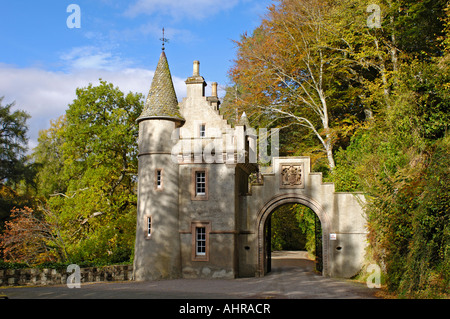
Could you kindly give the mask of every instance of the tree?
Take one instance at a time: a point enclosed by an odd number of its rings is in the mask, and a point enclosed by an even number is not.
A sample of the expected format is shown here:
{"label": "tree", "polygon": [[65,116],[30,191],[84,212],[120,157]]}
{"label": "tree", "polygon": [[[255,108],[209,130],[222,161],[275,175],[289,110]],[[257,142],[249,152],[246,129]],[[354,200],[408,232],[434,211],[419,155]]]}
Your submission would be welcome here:
{"label": "tree", "polygon": [[394,1],[388,1],[396,10],[396,16],[394,22],[395,30],[397,34],[397,44],[400,51],[410,54],[415,58],[424,61],[429,61],[433,57],[438,57],[442,55],[442,48],[441,44],[445,31],[443,27],[446,17],[445,7],[449,5],[447,0],[424,0],[420,1],[408,0],[396,1],[399,4],[394,5]]}
{"label": "tree", "polygon": [[0,157],[0,183],[4,183],[7,181],[17,181],[22,178],[25,170],[25,155],[27,140],[26,134],[28,129],[25,121],[31,117],[26,112],[18,110],[14,112],[11,112],[11,108],[15,105],[12,103],[2,107],[3,96],[0,99],[0,146],[1,150]]}
{"label": "tree", "polygon": [[271,214],[271,247],[272,251],[279,250],[305,250],[306,244],[306,231],[300,228],[296,218],[296,214],[294,210],[293,204],[291,205],[285,205],[278,208]]}
{"label": "tree", "polygon": [[316,255],[316,235],[322,236],[320,234],[316,234],[316,215],[312,210],[305,206],[298,204],[287,204],[276,209],[271,216],[271,247],[272,251],[279,250],[307,250],[311,258]]}
{"label": "tree", "polygon": [[367,23],[367,8],[373,1],[341,0],[337,1],[281,0],[271,7],[266,18],[251,36],[244,35],[238,43],[237,59],[230,73],[235,85],[227,92],[226,107],[230,115],[236,109],[245,110],[255,127],[271,125],[291,128],[283,141],[285,150],[293,146],[304,152],[306,139],[298,140],[304,133],[299,126],[309,130],[325,152],[330,144],[336,164],[332,172],[324,179],[334,182],[337,191],[364,191],[367,201],[365,206],[369,232],[368,259],[382,266],[388,290],[409,297],[448,297],[449,275],[449,175],[449,144],[448,131],[450,96],[449,60],[450,6],[444,0],[385,0],[375,1],[381,8],[380,26],[372,29]]}
{"label": "tree", "polygon": [[34,187],[35,165],[29,163],[26,154],[28,140],[26,134],[28,130],[26,122],[30,117],[26,112],[20,110],[12,111],[12,107],[14,106],[14,102],[2,107],[4,97],[0,97],[0,222],[0,231],[2,228],[4,219],[8,217],[12,208],[16,206],[20,207],[32,201],[26,193],[30,186]]}
{"label": "tree", "polygon": [[[449,170],[449,145],[448,129],[450,97],[448,93],[449,73],[448,37],[441,36],[448,33],[448,12],[441,1],[426,1],[414,3],[410,1],[399,1],[394,12],[393,22],[387,15],[387,24],[394,28],[378,31],[378,41],[386,45],[384,61],[389,79],[388,96],[382,86],[370,88],[367,95],[388,97],[385,109],[377,112],[371,122],[356,131],[349,146],[338,151],[336,155],[337,168],[331,176],[339,191],[363,190],[367,200],[366,209],[369,233],[370,253],[368,258],[382,266],[389,291],[408,297],[448,297],[450,256],[448,248],[450,239],[448,226],[450,215],[448,182]],[[392,56],[388,54],[394,42],[397,48],[397,68],[394,75]],[[447,18],[440,21],[431,17],[435,11],[447,12]],[[433,27],[425,28],[427,21],[421,23],[421,19],[433,21]],[[411,21],[415,21],[408,30],[404,21]],[[415,43],[407,44],[406,39],[416,39]],[[395,42],[391,38],[392,30],[395,35]]]}
{"label": "tree", "polygon": [[243,35],[241,41],[237,42],[238,49],[237,58],[230,74],[239,91],[236,101],[250,116],[264,117],[266,123],[276,123],[282,127],[294,125],[307,128],[320,143],[328,161],[328,165],[331,170],[335,167],[333,152],[333,145],[336,140],[338,123],[348,112],[360,120],[364,114],[360,104],[358,79],[352,67],[356,65],[355,61],[346,57],[347,51],[338,48],[347,45],[336,29],[339,25],[336,17],[338,7],[331,2],[314,0],[284,0],[270,8],[267,17],[251,36]]}
{"label": "tree", "polygon": [[130,93],[126,95],[109,83],[100,80],[100,85],[77,89],[77,98],[70,104],[65,116],[52,124],[51,128],[45,132],[41,132],[38,146],[35,153],[35,158],[41,165],[38,175],[42,195],[47,196],[49,209],[58,217],[61,225],[61,235],[67,246],[67,252],[71,260],[94,260],[108,262],[129,260],[133,248],[135,229],[137,167],[137,144],[138,128],[135,121],[142,111],[142,95]]}
{"label": "tree", "polygon": [[63,136],[65,127],[67,124],[66,116],[64,114],[55,121],[51,121],[49,129],[39,131],[38,144],[33,151],[33,158],[38,167],[37,178],[38,197],[47,198],[51,193],[64,193],[67,188],[67,180],[61,177],[64,170],[63,155],[63,151],[62,147],[64,142],[64,138]]}
{"label": "tree", "polygon": [[66,260],[66,256],[64,243],[59,235],[59,227],[54,215],[50,211],[46,210],[39,213],[27,207],[20,209],[13,209],[11,214],[10,221],[5,223],[5,231],[0,237],[0,247],[3,248],[4,259],[7,261],[18,262],[24,262],[30,264],[38,264],[44,262],[60,260]]}

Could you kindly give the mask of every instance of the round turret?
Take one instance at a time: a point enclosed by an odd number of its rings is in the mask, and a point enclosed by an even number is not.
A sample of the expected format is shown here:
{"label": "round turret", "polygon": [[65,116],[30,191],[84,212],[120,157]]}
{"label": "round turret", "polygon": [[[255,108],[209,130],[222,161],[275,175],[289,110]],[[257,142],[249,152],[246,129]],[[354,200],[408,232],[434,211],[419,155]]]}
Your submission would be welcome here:
{"label": "round turret", "polygon": [[180,112],[166,56],[163,50],[160,57],[143,111],[137,121],[139,128],[138,197],[136,238],[134,264],[134,280],[152,280],[166,278],[180,278],[180,250],[178,220],[178,188],[179,180],[178,163],[172,161],[171,154],[174,143],[171,138],[174,131],[185,122]]}

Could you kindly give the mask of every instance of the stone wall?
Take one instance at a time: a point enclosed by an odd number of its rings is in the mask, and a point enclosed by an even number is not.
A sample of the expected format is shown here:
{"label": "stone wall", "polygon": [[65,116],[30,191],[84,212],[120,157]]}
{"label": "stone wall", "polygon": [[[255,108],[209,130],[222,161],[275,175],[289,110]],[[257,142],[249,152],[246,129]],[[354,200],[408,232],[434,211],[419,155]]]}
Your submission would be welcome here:
{"label": "stone wall", "polygon": [[[73,272],[67,272],[65,268],[60,270],[54,269],[7,269],[5,270],[0,270],[0,286],[19,286],[42,285],[64,285],[67,283],[67,279]],[[93,282],[116,281],[125,281],[132,280],[132,275],[133,269],[132,265],[116,265],[114,266],[92,267],[80,269],[81,283]]]}

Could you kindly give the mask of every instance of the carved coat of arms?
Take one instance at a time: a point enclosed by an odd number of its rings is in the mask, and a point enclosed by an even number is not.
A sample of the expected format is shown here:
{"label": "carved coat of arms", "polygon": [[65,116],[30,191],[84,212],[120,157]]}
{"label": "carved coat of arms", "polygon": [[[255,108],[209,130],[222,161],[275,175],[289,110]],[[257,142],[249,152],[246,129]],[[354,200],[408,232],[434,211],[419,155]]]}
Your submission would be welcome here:
{"label": "carved coat of arms", "polygon": [[303,187],[303,165],[281,165],[281,185],[279,185],[283,188],[296,187]]}

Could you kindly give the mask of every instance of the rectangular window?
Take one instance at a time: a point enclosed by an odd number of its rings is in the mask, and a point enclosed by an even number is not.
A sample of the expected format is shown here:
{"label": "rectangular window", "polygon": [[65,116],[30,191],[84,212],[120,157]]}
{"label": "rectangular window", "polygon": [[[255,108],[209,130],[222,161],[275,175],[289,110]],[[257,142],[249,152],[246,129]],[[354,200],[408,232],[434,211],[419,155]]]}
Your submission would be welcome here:
{"label": "rectangular window", "polygon": [[152,232],[152,221],[151,216],[148,216],[147,219],[147,237],[150,237]]}
{"label": "rectangular window", "polygon": [[156,186],[157,188],[161,188],[162,186],[162,170],[157,170],[156,175]]}
{"label": "rectangular window", "polygon": [[206,125],[204,124],[200,124],[199,129],[199,136],[202,138],[206,137]]}
{"label": "rectangular window", "polygon": [[205,256],[206,254],[206,227],[196,227],[196,256]]}
{"label": "rectangular window", "polygon": [[192,221],[191,224],[191,231],[192,249],[191,251],[192,261],[209,261],[209,249],[210,251],[209,242],[209,235],[211,231],[211,221]]}
{"label": "rectangular window", "polygon": [[191,187],[190,185],[191,199],[194,200],[208,200],[208,178],[209,180],[208,173],[208,169],[206,168],[192,168],[191,171]]}
{"label": "rectangular window", "polygon": [[195,184],[196,182],[195,188],[196,192],[196,196],[202,196],[206,195],[206,172],[202,171],[203,172],[196,172],[196,179]]}
{"label": "rectangular window", "polygon": [[156,190],[162,190],[163,188],[163,169],[159,168],[155,170],[155,175],[154,186]]}

